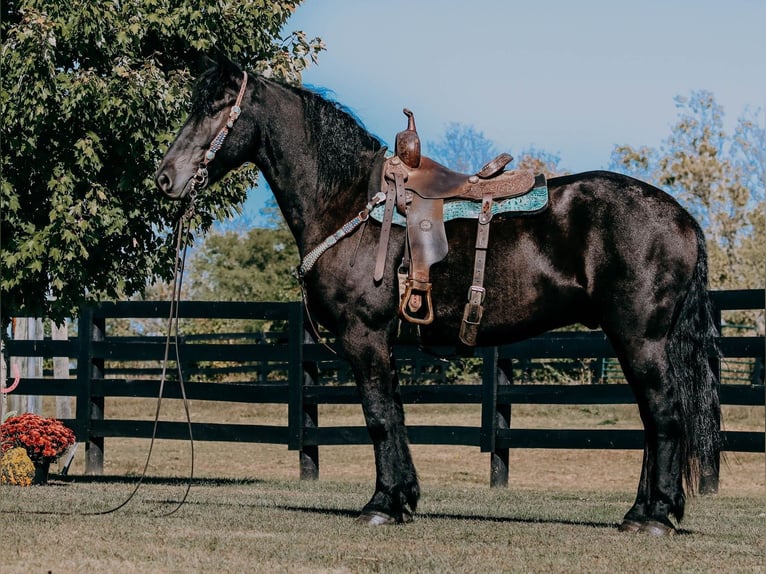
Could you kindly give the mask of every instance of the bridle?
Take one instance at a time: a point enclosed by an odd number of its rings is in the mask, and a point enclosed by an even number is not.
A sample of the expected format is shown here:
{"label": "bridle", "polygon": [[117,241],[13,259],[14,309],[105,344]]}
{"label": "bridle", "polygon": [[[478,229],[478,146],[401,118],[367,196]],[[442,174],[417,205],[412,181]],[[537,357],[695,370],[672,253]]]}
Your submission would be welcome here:
{"label": "bridle", "polygon": [[203,159],[199,164],[196,172],[190,179],[187,185],[190,187],[189,194],[192,200],[196,197],[196,194],[207,186],[208,182],[208,171],[207,167],[214,158],[222,146],[229,132],[241,113],[241,103],[246,89],[248,78],[247,72],[243,71],[243,78],[237,98],[234,104],[230,110],[229,115],[225,123],[212,141]]}

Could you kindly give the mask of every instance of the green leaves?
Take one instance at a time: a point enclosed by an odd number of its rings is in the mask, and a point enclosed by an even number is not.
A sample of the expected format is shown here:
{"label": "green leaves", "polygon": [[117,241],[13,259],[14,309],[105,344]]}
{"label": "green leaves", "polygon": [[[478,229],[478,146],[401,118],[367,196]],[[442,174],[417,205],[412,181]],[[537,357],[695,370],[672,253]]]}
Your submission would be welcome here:
{"label": "green leaves", "polygon": [[239,301],[292,301],[300,299],[300,291],[293,272],[299,263],[297,248],[290,232],[286,229],[266,229],[254,228],[244,235],[232,232],[210,234],[201,248],[195,252],[190,262],[190,276],[194,289],[194,298]]}
{"label": "green leaves", "polygon": [[[191,84],[198,71],[199,53],[215,46],[248,67],[276,67],[279,76],[295,79],[323,47],[319,39],[308,41],[303,33],[280,37],[282,25],[298,3],[294,0],[267,0],[256,2],[144,0],[88,3],[87,9],[67,0],[29,0],[3,8],[0,89],[2,176],[0,181],[2,261],[2,319],[21,314],[58,318],[75,315],[79,305],[85,301],[124,297],[143,289],[151,279],[170,277],[173,239],[168,236],[180,208],[155,190],[152,179],[160,158],[186,114]],[[226,214],[242,201],[253,177],[250,169],[232,173],[199,205],[195,235],[200,236],[218,216]]]}

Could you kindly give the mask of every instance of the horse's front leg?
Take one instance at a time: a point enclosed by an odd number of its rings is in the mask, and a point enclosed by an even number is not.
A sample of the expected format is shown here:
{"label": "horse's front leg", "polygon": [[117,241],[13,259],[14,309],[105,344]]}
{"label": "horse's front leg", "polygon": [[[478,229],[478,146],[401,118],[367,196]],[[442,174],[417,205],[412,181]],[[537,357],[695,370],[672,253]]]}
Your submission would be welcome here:
{"label": "horse's front leg", "polygon": [[368,332],[363,337],[347,338],[344,342],[344,348],[355,375],[361,393],[362,405],[367,427],[373,443],[376,466],[376,482],[375,493],[363,509],[357,521],[372,525],[409,522],[416,508],[420,492],[415,469],[410,454],[404,420],[404,412],[399,392],[396,365],[389,345],[383,333],[378,337]]}

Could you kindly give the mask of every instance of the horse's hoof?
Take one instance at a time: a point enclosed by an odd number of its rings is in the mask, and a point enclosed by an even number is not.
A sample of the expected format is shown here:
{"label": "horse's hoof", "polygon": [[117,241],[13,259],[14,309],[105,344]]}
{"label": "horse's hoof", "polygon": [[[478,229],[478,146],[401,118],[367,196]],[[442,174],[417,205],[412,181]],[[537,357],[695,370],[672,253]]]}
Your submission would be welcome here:
{"label": "horse's hoof", "polygon": [[676,531],[674,527],[668,525],[658,521],[654,521],[650,520],[641,525],[640,532],[659,537],[666,537],[675,535]]}
{"label": "horse's hoof", "polygon": [[619,532],[632,533],[639,532],[644,524],[641,522],[635,520],[625,519],[618,527]]}
{"label": "horse's hoof", "polygon": [[385,513],[377,511],[362,512],[364,513],[357,517],[356,522],[370,526],[381,526],[400,523],[407,523],[412,522],[413,519],[411,514],[407,512],[403,512],[402,517],[398,519]]}

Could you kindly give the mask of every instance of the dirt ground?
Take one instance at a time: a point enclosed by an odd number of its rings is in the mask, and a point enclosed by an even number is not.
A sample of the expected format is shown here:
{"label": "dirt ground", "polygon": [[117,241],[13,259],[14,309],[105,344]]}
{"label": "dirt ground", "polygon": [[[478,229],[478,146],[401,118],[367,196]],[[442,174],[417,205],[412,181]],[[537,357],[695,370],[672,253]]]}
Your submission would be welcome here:
{"label": "dirt ground", "polygon": [[[511,449],[509,487],[513,489],[547,489],[562,491],[595,490],[633,492],[637,485],[641,467],[641,451],[607,450]],[[298,454],[281,445],[208,442],[194,443],[194,475],[201,478],[270,479],[299,478]],[[412,445],[412,453],[424,493],[429,486],[488,487],[491,456],[475,447]],[[636,409],[630,405],[554,406],[513,406],[512,426],[516,428],[641,428]],[[372,447],[367,446],[320,446],[320,480],[375,483]],[[766,494],[766,460],[763,453],[727,453],[723,457],[719,493],[733,496]],[[283,405],[253,405],[197,402],[190,406],[194,422],[224,422],[286,426],[287,412]],[[105,440],[104,472],[108,475],[141,475],[149,447],[148,439],[114,439]],[[407,423],[411,425],[444,425],[479,426],[480,408],[475,405],[406,405]],[[191,463],[189,442],[162,440],[155,445],[148,473],[152,476],[189,476]],[[154,401],[143,399],[109,399],[105,410],[107,418],[150,419],[155,409]],[[755,407],[726,407],[724,413],[725,427],[730,430],[764,430],[764,409]],[[360,426],[364,424],[359,405],[322,405],[318,424],[329,426]],[[163,401],[162,420],[184,420],[180,401]],[[84,450],[81,444],[69,474],[84,474]]]}

